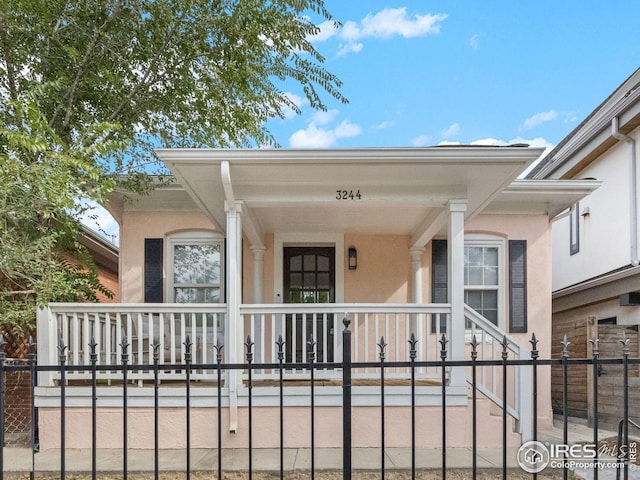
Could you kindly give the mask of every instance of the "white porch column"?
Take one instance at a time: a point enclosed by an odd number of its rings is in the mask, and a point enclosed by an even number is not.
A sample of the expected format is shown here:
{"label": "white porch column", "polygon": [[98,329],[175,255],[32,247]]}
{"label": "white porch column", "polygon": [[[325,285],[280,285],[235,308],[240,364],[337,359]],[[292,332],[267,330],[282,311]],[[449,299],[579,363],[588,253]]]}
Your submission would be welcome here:
{"label": "white porch column", "polygon": [[[259,304],[263,302],[263,260],[266,247],[262,245],[255,245],[250,247],[253,254],[254,270],[253,295],[253,304]],[[249,332],[253,336],[252,340],[254,343],[254,357],[256,362],[264,362],[265,360],[263,356],[263,344],[264,338],[263,331],[264,327],[263,322],[256,319],[256,323],[253,335]]]}
{"label": "white porch column", "polygon": [[[225,207],[227,222],[227,243],[226,248],[227,270],[226,292],[227,306],[227,320],[225,340],[226,357],[228,362],[235,363],[242,362],[243,348],[242,350],[244,332],[242,320],[240,314],[240,307],[242,300],[242,202],[225,203]],[[229,383],[230,424],[229,429],[232,433],[237,430],[238,417],[237,412],[237,392],[241,379],[240,372],[236,370],[227,371]]]}
{"label": "white porch column", "polygon": [[253,254],[254,268],[253,297],[253,303],[258,304],[263,303],[263,267],[264,263],[263,259],[266,248],[265,246],[260,245],[258,246],[251,246],[250,248]]}
{"label": "white porch column", "polygon": [[425,251],[425,248],[419,247],[411,247],[410,250],[412,270],[413,288],[413,303],[423,303],[423,293],[422,270],[422,256]]}
{"label": "white porch column", "polygon": [[[464,219],[467,206],[466,200],[451,200],[448,205],[449,214],[448,235],[448,268],[449,273],[448,282],[449,302],[451,306],[451,326],[448,346],[450,353],[448,358],[454,360],[464,360],[465,323],[464,316]],[[451,368],[451,385],[464,385],[466,381],[463,368]]]}
{"label": "white porch column", "polygon": [[[417,304],[423,302],[422,262],[422,256],[425,250],[425,248],[413,246],[409,250],[411,257],[413,288],[413,302]],[[421,315],[417,314],[412,316],[411,325],[411,333],[415,334],[416,338],[421,342],[424,337],[423,325],[419,316]]]}

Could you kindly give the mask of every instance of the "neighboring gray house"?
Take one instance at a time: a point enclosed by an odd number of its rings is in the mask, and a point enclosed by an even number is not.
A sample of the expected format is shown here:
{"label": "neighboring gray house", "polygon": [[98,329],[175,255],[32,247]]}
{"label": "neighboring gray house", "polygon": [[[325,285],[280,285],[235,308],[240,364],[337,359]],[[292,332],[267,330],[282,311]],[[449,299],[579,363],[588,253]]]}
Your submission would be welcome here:
{"label": "neighboring gray house", "polygon": [[[564,334],[569,335],[571,357],[591,356],[590,338],[598,336],[601,357],[620,357],[623,346],[618,342],[624,331],[630,340],[631,355],[638,355],[638,325],[640,321],[640,289],[639,216],[638,143],[640,139],[640,72],[639,68],[627,79],[530,172],[528,179],[597,179],[603,183],[598,189],[555,220],[552,231],[553,243],[553,352],[558,356],[562,347],[559,342]],[[616,421],[620,415],[622,388],[617,388],[612,374],[613,366],[601,368],[600,383],[604,387],[599,398],[599,412],[607,421]],[[570,387],[569,410],[571,414],[590,418],[593,410],[589,386],[583,379],[591,373],[584,367]],[[562,400],[560,388],[554,390],[555,411]],[[633,368],[631,374],[638,377],[638,368]],[[640,406],[632,399],[634,409]],[[631,382],[640,382],[639,377]]]}

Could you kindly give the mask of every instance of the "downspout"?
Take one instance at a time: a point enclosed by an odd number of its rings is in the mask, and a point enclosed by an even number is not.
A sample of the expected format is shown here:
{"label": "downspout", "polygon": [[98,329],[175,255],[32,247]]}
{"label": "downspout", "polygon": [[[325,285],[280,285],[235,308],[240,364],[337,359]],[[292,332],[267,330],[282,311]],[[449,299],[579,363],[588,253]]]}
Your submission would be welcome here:
{"label": "downspout", "polygon": [[[225,207],[227,218],[227,232],[226,253],[228,265],[228,272],[226,276],[227,288],[227,324],[225,328],[228,341],[225,347],[230,362],[236,362],[240,361],[237,347],[238,339],[237,329],[240,324],[240,316],[239,305],[241,301],[241,288],[242,282],[239,278],[242,274],[242,263],[241,242],[238,238],[242,236],[241,217],[241,209],[235,199],[230,173],[230,166],[228,161],[223,161],[220,166],[221,170],[221,180],[226,200]],[[229,429],[230,433],[236,433],[238,428],[238,387],[241,381],[237,370],[228,370],[229,408]]]}
{"label": "downspout", "polygon": [[636,141],[630,136],[623,134],[619,131],[619,120],[618,117],[612,118],[612,136],[620,141],[625,141],[631,144],[631,167],[630,184],[631,188],[630,217],[630,248],[631,264],[637,267],[640,263],[638,249],[638,199],[637,195],[638,191],[637,172],[636,147]]}

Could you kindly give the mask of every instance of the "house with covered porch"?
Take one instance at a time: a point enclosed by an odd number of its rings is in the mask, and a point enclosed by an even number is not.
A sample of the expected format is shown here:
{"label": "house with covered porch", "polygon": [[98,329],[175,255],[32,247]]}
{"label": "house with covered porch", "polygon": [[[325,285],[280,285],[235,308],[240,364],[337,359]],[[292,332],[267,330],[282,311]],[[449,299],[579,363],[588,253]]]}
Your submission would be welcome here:
{"label": "house with covered porch", "polygon": [[[120,304],[50,304],[38,318],[39,364],[57,364],[59,342],[66,344],[69,365],[88,365],[90,338],[96,339],[99,365],[119,364],[123,338],[136,367],[128,375],[135,382],[129,409],[132,448],[153,448],[150,432],[153,408],[150,345],[159,344],[160,363],[178,366],[161,373],[161,447],[183,448],[184,436],[174,419],[185,408],[182,364],[186,337],[193,341],[193,364],[214,365],[219,352],[227,364],[245,363],[245,340],[251,337],[255,364],[278,362],[276,340],[283,338],[286,362],[305,363],[312,347],[317,362],[326,364],[315,373],[323,382],[315,402],[321,418],[316,443],[328,447],[341,445],[340,370],[327,364],[341,361],[343,318],[350,318],[353,362],[377,362],[379,341],[384,337],[387,361],[406,361],[409,357],[408,339],[415,334],[418,361],[437,361],[440,356],[439,335],[448,335],[448,359],[468,359],[470,341],[475,335],[481,359],[500,359],[500,342],[507,337],[510,358],[529,358],[529,338],[535,332],[541,356],[550,356],[551,320],[551,223],[556,216],[599,186],[594,180],[523,180],[517,178],[541,153],[540,149],[518,145],[503,147],[457,146],[422,148],[290,149],[161,149],[156,152],[176,180],[129,201],[124,193],[115,193],[106,206],[120,223]],[[513,445],[531,436],[530,397],[531,379],[526,368],[510,371],[508,398],[504,398],[496,366],[481,371],[480,444],[500,444],[500,430],[495,415],[507,408]],[[225,447],[246,446],[247,371],[240,369],[225,372],[222,396]],[[308,371],[295,365],[285,371],[286,443],[296,447],[308,443]],[[199,383],[192,394],[192,446],[211,447],[217,442],[210,430],[217,391],[214,368],[195,368],[190,377]],[[272,446],[278,411],[278,389],[274,387],[275,369],[254,370],[255,446]],[[377,407],[376,368],[359,368],[353,372],[354,446],[367,446],[375,427],[369,418]],[[449,441],[458,446],[469,445],[469,372],[459,366],[446,371],[447,405],[451,409]],[[388,445],[407,445],[408,369],[397,368],[387,371]],[[67,373],[67,429],[69,442],[81,444],[91,426],[90,404],[91,390],[85,383],[87,371]],[[42,448],[55,447],[60,425],[59,372],[42,372],[36,392]],[[441,371],[435,367],[418,369],[417,398],[419,422],[436,431],[441,420]],[[100,368],[98,424],[106,427],[122,420],[121,399],[113,384],[121,373]],[[538,390],[538,425],[552,423],[549,370],[541,367]],[[123,441],[118,429],[100,428],[99,446],[117,446]],[[419,439],[420,446],[438,446],[438,439],[426,434]]]}

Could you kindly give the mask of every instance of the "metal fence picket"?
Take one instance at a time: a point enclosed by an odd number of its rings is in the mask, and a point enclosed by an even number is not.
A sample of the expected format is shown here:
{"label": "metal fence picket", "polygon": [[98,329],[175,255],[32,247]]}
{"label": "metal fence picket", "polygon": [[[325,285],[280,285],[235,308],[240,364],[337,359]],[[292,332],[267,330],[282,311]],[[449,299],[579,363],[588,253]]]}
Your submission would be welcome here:
{"label": "metal fence picket", "polygon": [[[224,364],[220,340],[213,346],[216,363],[206,364],[193,363],[192,344],[188,337],[184,344],[184,365],[159,364],[160,342],[156,339],[150,346],[149,356],[153,358],[154,436],[154,476],[159,479],[160,430],[159,425],[160,372],[182,370],[185,383],[186,458],[185,471],[187,480],[191,476],[192,396],[192,371],[214,371],[217,381],[217,475],[220,480],[223,475],[223,377],[228,380],[235,370],[242,369],[246,372],[248,419],[248,478],[252,479],[256,470],[255,460],[254,389],[254,370],[261,372],[270,370],[278,374],[279,414],[279,475],[282,480],[285,475],[284,455],[286,434],[284,420],[288,403],[285,391],[285,372],[289,369],[302,370],[308,373],[309,396],[311,479],[316,477],[316,371],[325,371],[329,368],[342,369],[342,477],[351,479],[353,466],[352,409],[352,371],[377,368],[379,372],[380,474],[383,479],[387,473],[386,451],[390,429],[386,422],[390,389],[387,374],[403,367],[410,375],[411,440],[411,478],[415,479],[417,473],[416,456],[418,412],[416,405],[416,372],[426,368],[441,368],[441,479],[448,475],[447,455],[448,373],[452,367],[467,368],[470,373],[471,403],[472,479],[478,476],[478,443],[483,434],[478,428],[478,371],[486,366],[494,366],[502,385],[501,393],[506,404],[508,399],[509,373],[511,369],[530,368],[532,385],[531,396],[532,434],[534,442],[538,440],[538,370],[540,366],[561,366],[563,386],[563,442],[568,445],[568,374],[573,365],[590,365],[593,376],[593,443],[598,445],[598,373],[602,363],[622,365],[621,385],[623,390],[623,416],[618,444],[626,449],[620,460],[623,464],[619,473],[629,478],[629,424],[635,425],[629,418],[629,366],[640,366],[640,358],[630,358],[629,339],[624,335],[620,341],[622,355],[614,359],[601,359],[597,338],[591,339],[591,358],[579,359],[570,357],[570,342],[563,338],[561,359],[541,359],[535,334],[531,338],[530,359],[509,358],[510,345],[505,335],[501,343],[501,360],[479,360],[479,343],[474,334],[469,343],[471,360],[449,360],[448,339],[444,333],[438,341],[441,347],[439,361],[418,361],[418,341],[413,334],[408,342],[406,362],[387,361],[387,342],[383,335],[377,344],[378,361],[352,363],[350,321],[344,318],[342,337],[342,359],[338,362],[316,362],[316,340],[310,336],[303,351],[306,356],[301,363],[285,362],[285,341],[280,337],[276,343],[277,363],[261,364],[254,361],[253,342],[250,336],[246,340],[246,364]],[[31,374],[31,395],[35,390],[39,371],[57,373],[60,404],[60,478],[64,479],[67,473],[66,451],[67,395],[72,387],[66,384],[71,372],[91,372],[91,478],[97,478],[98,428],[98,371],[121,372],[122,390],[122,478],[126,479],[129,472],[128,415],[129,411],[128,400],[131,393],[128,388],[129,372],[143,367],[129,364],[128,339],[123,336],[120,343],[121,354],[118,365],[99,364],[98,345],[92,337],[84,354],[90,364],[80,366],[68,358],[75,358],[60,339],[58,346],[58,365],[39,365],[36,360],[36,344],[29,341],[29,363],[18,365],[8,364],[3,348],[4,343],[0,335],[0,480],[3,480],[6,466],[5,445],[6,372],[26,370]],[[509,416],[504,407],[502,413],[502,477],[507,478],[508,470],[507,457]],[[32,404],[31,442],[32,451],[30,479],[34,479],[36,472],[37,425],[35,404]],[[563,477],[568,478],[566,463],[563,467]],[[594,467],[593,475],[596,480],[599,472]]]}

